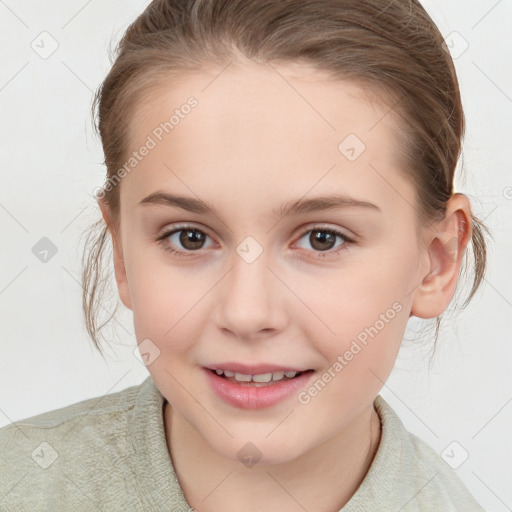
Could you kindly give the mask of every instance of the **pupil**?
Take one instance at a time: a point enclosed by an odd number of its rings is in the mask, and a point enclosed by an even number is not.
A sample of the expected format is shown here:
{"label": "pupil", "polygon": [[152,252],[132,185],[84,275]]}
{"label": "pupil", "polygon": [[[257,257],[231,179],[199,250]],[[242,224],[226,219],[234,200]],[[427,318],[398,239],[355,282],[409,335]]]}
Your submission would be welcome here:
{"label": "pupil", "polygon": [[200,248],[204,242],[204,234],[198,231],[194,230],[182,230],[180,236],[180,242],[185,248],[190,249],[195,249]]}
{"label": "pupil", "polygon": [[334,245],[336,236],[332,233],[328,231],[314,231],[310,236],[310,242],[314,248],[316,243],[320,243],[320,247],[316,246],[316,248],[322,250],[326,250],[331,249]]}

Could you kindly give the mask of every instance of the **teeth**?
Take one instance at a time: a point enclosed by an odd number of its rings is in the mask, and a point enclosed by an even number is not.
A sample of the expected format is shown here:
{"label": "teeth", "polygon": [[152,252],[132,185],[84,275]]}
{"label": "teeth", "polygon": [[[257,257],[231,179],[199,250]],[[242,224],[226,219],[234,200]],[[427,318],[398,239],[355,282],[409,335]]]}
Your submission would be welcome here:
{"label": "teeth", "polygon": [[289,378],[293,378],[299,373],[295,371],[281,371],[271,372],[263,374],[251,375],[237,373],[227,370],[216,369],[215,371],[218,376],[223,375],[229,378],[234,377],[236,381],[243,382],[267,383],[271,381],[278,381],[283,380],[284,377]]}
{"label": "teeth", "polygon": [[244,382],[250,382],[252,378],[252,376],[239,373],[235,373],[235,376],[234,376],[237,381]]}
{"label": "teeth", "polygon": [[255,382],[264,383],[272,381],[273,375],[272,373],[265,373],[267,374],[254,375],[252,376],[252,380]]}

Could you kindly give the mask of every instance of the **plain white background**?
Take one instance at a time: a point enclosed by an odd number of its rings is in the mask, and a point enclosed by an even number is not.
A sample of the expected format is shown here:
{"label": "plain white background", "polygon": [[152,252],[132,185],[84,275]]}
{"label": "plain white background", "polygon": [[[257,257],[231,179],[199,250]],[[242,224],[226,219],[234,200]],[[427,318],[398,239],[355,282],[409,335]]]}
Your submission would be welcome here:
{"label": "plain white background", "polygon": [[[148,374],[135,349],[131,312],[121,304],[106,361],[94,350],[85,330],[81,307],[81,233],[101,215],[91,193],[104,181],[101,146],[92,131],[90,108],[93,92],[109,70],[108,47],[119,40],[129,23],[146,7],[148,0],[53,0],[48,2],[0,0],[1,63],[0,82],[2,186],[0,190],[1,255],[0,306],[2,323],[0,371],[0,426],[85,399],[116,392],[141,382]],[[433,364],[428,367],[429,344],[405,342],[392,375],[380,393],[400,415],[406,427],[451,461],[460,477],[487,511],[512,511],[511,462],[512,387],[511,382],[512,273],[509,268],[512,254],[512,149],[512,79],[510,53],[511,0],[422,0],[448,43],[455,58],[467,123],[464,151],[465,180],[458,178],[456,190],[470,196],[474,211],[491,229],[494,239],[489,248],[489,269],[483,286],[466,310],[444,320]],[[57,251],[45,264],[34,255],[33,248],[44,236],[51,240]],[[422,322],[412,318],[405,338],[413,338]],[[50,56],[38,54],[52,49],[58,45]]]}

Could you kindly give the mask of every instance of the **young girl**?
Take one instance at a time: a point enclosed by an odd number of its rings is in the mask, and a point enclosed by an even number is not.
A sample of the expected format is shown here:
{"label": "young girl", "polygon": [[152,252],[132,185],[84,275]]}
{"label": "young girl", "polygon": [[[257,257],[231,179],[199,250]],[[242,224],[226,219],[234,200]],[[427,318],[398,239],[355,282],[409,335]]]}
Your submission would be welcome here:
{"label": "young girl", "polygon": [[138,347],[150,375],[141,385],[24,420],[1,430],[1,493],[4,510],[293,511],[483,511],[441,456],[408,431],[379,393],[393,367],[410,316],[438,319],[453,298],[470,240],[476,258],[471,300],[485,274],[485,226],[473,215],[467,197],[453,190],[454,174],[465,126],[455,68],[438,29],[417,0],[154,0],[131,25],[121,41],[116,61],[95,98],[108,178],[96,197],[102,213],[101,233],[85,254],[84,305],[89,333],[100,350],[97,316],[103,272],[99,264],[107,239],[113,242],[115,275],[121,302],[132,311]]}

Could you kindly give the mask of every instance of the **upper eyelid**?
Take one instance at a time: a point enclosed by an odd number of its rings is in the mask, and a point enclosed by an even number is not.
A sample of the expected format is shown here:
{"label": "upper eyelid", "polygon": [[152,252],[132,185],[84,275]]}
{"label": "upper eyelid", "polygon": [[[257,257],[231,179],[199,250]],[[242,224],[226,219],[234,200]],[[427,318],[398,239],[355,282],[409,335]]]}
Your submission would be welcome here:
{"label": "upper eyelid", "polygon": [[213,240],[214,238],[207,229],[197,226],[193,224],[187,223],[179,224],[175,224],[177,225],[162,228],[159,232],[158,238],[163,238],[180,231],[188,229],[192,230],[196,230],[201,232],[205,234]]}

